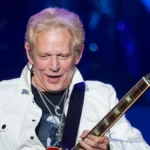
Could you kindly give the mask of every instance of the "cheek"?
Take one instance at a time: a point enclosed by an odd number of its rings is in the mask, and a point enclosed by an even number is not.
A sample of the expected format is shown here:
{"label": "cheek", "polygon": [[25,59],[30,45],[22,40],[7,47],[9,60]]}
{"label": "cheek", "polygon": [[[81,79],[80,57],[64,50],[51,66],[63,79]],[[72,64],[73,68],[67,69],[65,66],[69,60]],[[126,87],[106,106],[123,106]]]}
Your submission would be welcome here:
{"label": "cheek", "polygon": [[69,61],[71,62],[65,63],[62,65],[62,68],[64,71],[70,73],[68,72],[73,72],[75,65],[73,61]]}
{"label": "cheek", "polygon": [[38,70],[42,71],[46,69],[48,65],[46,61],[37,61],[35,64],[35,66]]}

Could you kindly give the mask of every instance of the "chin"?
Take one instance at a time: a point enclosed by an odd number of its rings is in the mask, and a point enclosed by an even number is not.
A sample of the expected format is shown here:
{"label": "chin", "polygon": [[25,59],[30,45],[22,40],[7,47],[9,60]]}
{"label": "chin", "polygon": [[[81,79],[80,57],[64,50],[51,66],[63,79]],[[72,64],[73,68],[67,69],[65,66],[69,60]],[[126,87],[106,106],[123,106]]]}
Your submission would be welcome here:
{"label": "chin", "polygon": [[61,88],[54,85],[53,85],[49,87],[47,87],[47,88],[49,92],[53,92],[56,93],[62,90],[61,89]]}

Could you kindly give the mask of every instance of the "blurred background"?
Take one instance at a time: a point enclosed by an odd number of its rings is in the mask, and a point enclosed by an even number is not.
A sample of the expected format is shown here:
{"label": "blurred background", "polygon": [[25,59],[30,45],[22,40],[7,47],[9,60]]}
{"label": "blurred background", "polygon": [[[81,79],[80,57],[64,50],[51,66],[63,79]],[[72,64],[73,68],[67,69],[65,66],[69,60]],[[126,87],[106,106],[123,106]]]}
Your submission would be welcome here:
{"label": "blurred background", "polygon": [[[30,16],[48,7],[56,7],[54,6],[65,8],[78,14],[83,22],[86,34],[85,48],[83,58],[78,66],[83,75],[85,80],[98,80],[107,83],[112,84],[116,90],[118,98],[120,99],[144,76],[150,72],[150,58],[149,60],[150,52],[150,0],[12,0],[0,0],[0,80],[9,79],[19,77],[23,68],[26,63],[24,47],[24,36],[27,23]],[[134,127],[138,128],[142,133],[144,138],[150,146],[149,128],[150,118],[149,119],[150,111],[150,90],[147,90],[141,98],[130,108],[126,114],[126,116]]]}

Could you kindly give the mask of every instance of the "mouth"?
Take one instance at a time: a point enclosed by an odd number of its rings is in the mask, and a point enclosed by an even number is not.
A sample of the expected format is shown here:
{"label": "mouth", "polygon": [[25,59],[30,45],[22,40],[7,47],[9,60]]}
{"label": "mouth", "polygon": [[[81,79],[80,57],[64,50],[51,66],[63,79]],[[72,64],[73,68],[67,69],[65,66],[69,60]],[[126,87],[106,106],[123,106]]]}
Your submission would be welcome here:
{"label": "mouth", "polygon": [[61,75],[57,76],[54,76],[46,75],[49,83],[54,84],[58,83],[60,80],[61,79]]}

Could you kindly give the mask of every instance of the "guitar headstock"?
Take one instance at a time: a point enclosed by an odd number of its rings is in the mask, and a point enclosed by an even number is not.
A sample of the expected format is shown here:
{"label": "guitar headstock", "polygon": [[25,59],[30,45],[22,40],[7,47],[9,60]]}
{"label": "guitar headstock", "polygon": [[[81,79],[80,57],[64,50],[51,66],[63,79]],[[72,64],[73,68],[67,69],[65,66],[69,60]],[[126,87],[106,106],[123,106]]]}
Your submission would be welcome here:
{"label": "guitar headstock", "polygon": [[145,78],[150,85],[150,73],[146,75]]}

